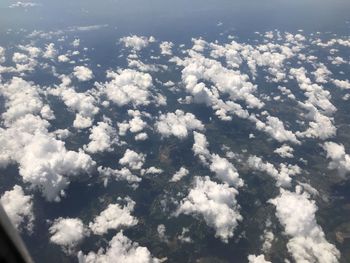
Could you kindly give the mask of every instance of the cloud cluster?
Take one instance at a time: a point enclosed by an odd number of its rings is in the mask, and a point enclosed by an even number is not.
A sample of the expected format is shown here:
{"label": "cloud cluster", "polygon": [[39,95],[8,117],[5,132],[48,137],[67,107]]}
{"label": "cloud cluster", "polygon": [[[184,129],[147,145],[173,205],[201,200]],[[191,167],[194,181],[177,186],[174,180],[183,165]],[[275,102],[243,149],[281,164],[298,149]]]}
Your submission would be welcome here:
{"label": "cloud cluster", "polygon": [[[5,85],[6,90],[0,89],[5,99],[5,104],[6,110],[3,114],[6,121],[6,128],[0,128],[0,166],[4,167],[11,163],[18,163],[19,167],[19,173],[23,181],[29,183],[31,187],[40,189],[43,195],[47,200],[51,201],[60,199],[60,195],[64,195],[64,189],[68,186],[70,181],[69,177],[83,173],[87,173],[94,167],[95,163],[89,156],[80,150],[76,151],[67,150],[63,141],[57,140],[55,134],[48,132],[49,123],[40,117],[44,105],[37,93],[39,88],[19,79],[13,79]],[[22,88],[28,89],[24,94],[20,95]]]}
{"label": "cloud cluster", "polygon": [[318,138],[322,139],[326,139],[335,135],[336,129],[333,123],[333,118],[329,117],[337,110],[330,100],[331,96],[329,91],[325,90],[322,86],[311,82],[310,78],[307,77],[307,73],[304,67],[299,68],[292,68],[289,73],[296,79],[298,83],[300,88],[304,93],[307,98],[306,102],[299,102],[299,105],[303,108],[308,111],[307,118],[311,120],[309,123],[309,127],[306,131],[297,133],[298,137]]}
{"label": "cloud cluster", "polygon": [[287,249],[292,255],[295,261],[299,263],[304,262],[337,263],[340,256],[340,253],[333,244],[331,244],[326,240],[325,235],[321,227],[317,224],[315,216],[317,209],[315,202],[309,199],[309,195],[306,193],[301,193],[301,189],[297,187],[296,192],[292,192],[281,189],[281,192],[279,196],[269,201],[272,204],[276,207],[276,215],[280,222],[284,228],[285,232],[290,238],[287,244]]}
{"label": "cloud cluster", "polygon": [[25,195],[23,190],[21,186],[15,185],[12,190],[7,191],[0,197],[0,202],[4,209],[6,213],[15,227],[20,231],[24,229],[28,230],[30,233],[33,229],[34,223],[33,204],[32,199],[34,198],[30,195]]}
{"label": "cloud cluster", "polygon": [[204,130],[204,126],[201,121],[196,118],[192,113],[186,113],[181,110],[177,110],[173,113],[169,113],[160,115],[155,125],[156,130],[164,137],[168,137],[173,136],[180,138],[178,139],[183,139],[187,137],[189,131],[198,130]]}
{"label": "cloud cluster", "polygon": [[201,216],[209,226],[215,229],[215,236],[219,238],[224,242],[228,242],[228,239],[232,237],[234,230],[242,219],[242,217],[239,212],[239,206],[237,205],[236,196],[239,192],[235,189],[230,187],[226,184],[219,184],[212,181],[207,177],[194,177],[194,186],[190,191],[187,197],[182,200],[176,212],[176,215],[184,214],[189,215]]}

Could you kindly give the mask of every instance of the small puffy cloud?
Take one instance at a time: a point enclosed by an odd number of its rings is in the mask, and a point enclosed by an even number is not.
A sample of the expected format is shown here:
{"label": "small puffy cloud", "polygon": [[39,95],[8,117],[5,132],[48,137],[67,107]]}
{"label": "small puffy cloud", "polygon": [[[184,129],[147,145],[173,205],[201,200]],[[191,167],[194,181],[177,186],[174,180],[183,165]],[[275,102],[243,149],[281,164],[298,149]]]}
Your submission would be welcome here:
{"label": "small puffy cloud", "polygon": [[350,171],[350,155],[346,154],[344,145],[335,143],[333,142],[325,142],[323,146],[326,152],[327,156],[327,158],[331,159],[331,160],[328,166],[329,169],[337,169],[339,173],[340,176],[344,178],[346,174]]}
{"label": "small puffy cloud", "polygon": [[148,73],[144,73],[129,69],[121,70],[117,72],[108,72],[107,77],[111,79],[111,80],[103,85],[104,89],[103,90],[106,95],[108,99],[115,103],[119,106],[123,106],[128,104],[132,104],[133,106],[148,105],[151,103],[151,96],[152,94],[150,90],[152,86],[152,77]]}
{"label": "small puffy cloud", "polygon": [[141,132],[147,125],[147,123],[146,122],[142,120],[140,116],[136,116],[133,118],[128,122],[125,121],[121,123],[118,123],[119,133],[119,135],[123,136],[126,135],[127,131],[130,130],[130,132],[135,133]]}
{"label": "small puffy cloud", "polygon": [[327,241],[324,233],[321,227],[317,224],[315,215],[317,210],[317,207],[314,201],[309,200],[309,195],[306,193],[301,193],[301,189],[297,187],[296,192],[292,192],[281,189],[281,192],[279,196],[269,201],[272,204],[276,207],[276,215],[284,229],[286,235],[290,237],[286,247],[291,254],[296,262],[309,262],[332,263],[338,262],[340,254],[336,247]]}
{"label": "small puffy cloud", "polygon": [[155,124],[156,129],[162,136],[167,137],[174,136],[183,139],[187,137],[189,131],[198,130],[204,130],[204,126],[200,120],[196,119],[195,115],[191,113],[185,113],[181,110],[176,110],[175,113],[169,113],[160,115],[157,122]]}
{"label": "small puffy cloud", "polygon": [[194,153],[194,155],[199,157],[201,161],[205,164],[207,164],[207,160],[211,157],[210,153],[208,149],[209,144],[204,134],[194,131],[193,133],[194,137],[194,143],[192,149]]}
{"label": "small puffy cloud", "polygon": [[141,181],[141,178],[133,174],[128,168],[124,167],[121,169],[120,170],[116,169],[115,170],[108,167],[107,168],[103,168],[101,165],[98,169],[99,174],[106,178],[107,179],[111,178],[117,181],[126,181],[134,187],[137,187],[139,182]]}
{"label": "small puffy cloud", "polygon": [[90,142],[86,145],[84,146],[84,150],[90,153],[95,153],[107,151],[111,151],[112,149],[112,145],[117,142],[117,135],[115,129],[107,122],[99,122],[89,130],[91,132],[89,136]]}
{"label": "small puffy cloud", "polygon": [[343,80],[333,79],[332,81],[335,85],[341,89],[350,89],[350,84],[349,80]]}
{"label": "small puffy cloud", "polygon": [[145,161],[145,155],[141,153],[138,153],[132,150],[128,149],[127,149],[123,156],[119,161],[120,164],[126,166],[126,165],[130,167],[131,169],[136,170],[140,170],[142,167]]}
{"label": "small puffy cloud", "polygon": [[66,63],[64,62],[69,62],[70,60],[68,56],[64,55],[59,55],[58,57],[58,61],[61,62]]}
{"label": "small puffy cloud", "polygon": [[39,6],[39,4],[34,2],[25,2],[17,1],[17,2],[10,5],[9,8],[29,8]]}
{"label": "small puffy cloud", "polygon": [[87,236],[90,234],[87,228],[86,228],[81,220],[77,218],[64,218],[60,217],[55,220],[49,229],[51,235],[49,241],[62,247],[65,253],[72,254],[77,245]]}
{"label": "small puffy cloud", "polygon": [[267,119],[266,123],[262,123],[264,122],[257,120],[256,125],[257,129],[262,130],[267,133],[269,134],[275,139],[280,142],[290,141],[290,142],[298,144],[300,143],[296,136],[292,131],[286,130],[284,124],[281,120],[276,117],[270,116],[269,116],[265,119]]}
{"label": "small puffy cloud", "polygon": [[97,253],[93,252],[90,252],[85,256],[81,250],[78,254],[78,259],[79,263],[93,263],[112,262],[135,263],[160,263],[161,261],[156,258],[153,258],[149,250],[145,247],[139,246],[139,243],[133,242],[124,235],[122,231],[115,235],[109,243],[109,247],[105,249],[99,249]]}
{"label": "small puffy cloud", "polygon": [[292,158],[294,157],[293,154],[294,149],[288,145],[284,144],[283,145],[275,150],[274,149],[274,153],[276,153],[282,157],[283,158]]}
{"label": "small puffy cloud", "polygon": [[141,174],[159,174],[163,173],[163,170],[159,168],[153,166],[146,169],[143,169],[141,172]]}
{"label": "small puffy cloud", "polygon": [[253,255],[249,255],[248,258],[248,263],[271,263],[270,261],[266,261],[264,255],[257,255],[259,256]]}
{"label": "small puffy cloud", "polygon": [[93,78],[93,74],[91,70],[88,68],[84,66],[77,66],[73,68],[75,69],[74,70],[73,75],[80,81],[87,81],[92,79]]}
{"label": "small puffy cloud", "polygon": [[62,77],[62,84],[58,87],[54,89],[49,90],[50,94],[60,97],[69,109],[76,112],[76,117],[73,123],[73,126],[78,129],[82,129],[90,127],[92,125],[94,117],[99,111],[99,109],[96,105],[97,103],[95,98],[88,92],[83,93],[77,92],[72,88],[65,86],[70,84],[70,79]]}
{"label": "small puffy cloud", "polygon": [[219,238],[224,242],[228,242],[228,239],[232,237],[234,230],[242,219],[242,217],[239,212],[239,206],[237,205],[236,196],[238,193],[236,189],[230,187],[226,184],[221,184],[211,181],[209,177],[195,177],[194,182],[194,186],[190,191],[187,197],[182,200],[176,212],[176,215],[184,214],[189,215],[193,215],[203,217],[207,225],[215,229],[215,236]]}
{"label": "small puffy cloud", "polygon": [[181,180],[181,179],[189,174],[189,172],[185,167],[181,167],[173,176],[170,181],[171,182],[177,182]]}
{"label": "small puffy cloud", "polygon": [[134,35],[130,36],[129,36],[121,38],[120,40],[127,48],[131,48],[135,51],[139,51],[148,46],[150,42],[154,42],[154,38],[152,37],[148,38],[143,36],[139,36]]}
{"label": "small puffy cloud", "polygon": [[30,195],[25,195],[23,190],[21,186],[15,185],[12,190],[7,191],[1,196],[0,201],[6,213],[15,227],[20,231],[24,228],[31,232],[33,228],[34,217],[33,210],[33,204],[32,199],[34,198]]}
{"label": "small puffy cloud", "polygon": [[0,91],[6,99],[5,104],[6,112],[3,113],[2,116],[5,121],[7,125],[19,118],[29,113],[36,114],[40,113],[44,106],[44,104],[39,94],[39,87],[18,77],[13,77],[10,81],[0,86]]}
{"label": "small puffy cloud", "polygon": [[205,135],[194,131],[194,143],[192,148],[194,155],[199,157],[201,162],[205,165],[209,167],[211,171],[215,173],[217,178],[221,181],[231,186],[240,187],[244,185],[243,180],[239,178],[239,174],[233,164],[229,162],[226,158],[223,158],[216,154],[215,153],[211,154],[208,149],[209,145],[205,136]]}
{"label": "small puffy cloud", "polygon": [[171,56],[172,55],[172,51],[173,43],[171,42],[165,41],[161,43],[160,44],[161,54],[163,55],[167,55]]}
{"label": "small puffy cloud", "polygon": [[299,68],[294,68],[290,69],[290,73],[292,77],[296,79],[298,83],[300,88],[304,93],[307,98],[306,102],[299,102],[300,106],[310,112],[305,116],[312,121],[309,122],[309,127],[306,131],[297,133],[298,136],[301,137],[316,138],[325,139],[335,135],[336,129],[333,124],[333,118],[329,117],[337,110],[335,106],[330,102],[331,97],[330,92],[326,90],[321,86],[312,82],[307,76],[307,71],[303,67]]}
{"label": "small puffy cloud", "polygon": [[15,52],[13,55],[12,60],[13,62],[18,63],[24,63],[28,62],[29,58],[28,56],[22,53]]}
{"label": "small puffy cloud", "polygon": [[79,47],[80,43],[80,39],[74,39],[73,43],[72,41],[72,46],[76,48],[77,47]]}
{"label": "small puffy cloud", "polygon": [[238,173],[235,167],[225,158],[223,158],[216,154],[212,154],[211,164],[210,166],[210,170],[216,174],[217,178],[223,182],[229,184],[227,185],[239,187],[243,186],[243,180],[240,178]]}
{"label": "small puffy cloud", "polygon": [[254,156],[250,156],[247,161],[248,166],[251,168],[258,171],[265,172],[276,180],[276,186],[289,187],[291,186],[292,176],[293,176],[300,173],[301,171],[300,167],[296,165],[290,165],[280,164],[280,168],[279,172],[278,169],[272,164],[268,162],[264,162],[260,157]]}
{"label": "small puffy cloud", "polygon": [[47,45],[45,50],[43,54],[43,57],[49,59],[54,59],[57,55],[57,51],[55,47],[55,44],[53,43],[51,43]]}
{"label": "small puffy cloud", "polygon": [[0,63],[4,63],[6,61],[5,52],[5,48],[4,48],[0,46]]}
{"label": "small puffy cloud", "polygon": [[118,204],[109,204],[107,208],[100,213],[93,221],[88,224],[92,232],[97,235],[102,235],[106,233],[111,229],[118,229],[123,228],[123,229],[134,226],[138,223],[138,220],[130,214],[134,211],[135,202],[130,199],[131,198],[126,198],[127,203],[124,207]]}
{"label": "small puffy cloud", "polygon": [[148,139],[148,137],[147,133],[143,132],[141,133],[140,133],[136,135],[135,136],[135,140],[138,141],[144,141]]}

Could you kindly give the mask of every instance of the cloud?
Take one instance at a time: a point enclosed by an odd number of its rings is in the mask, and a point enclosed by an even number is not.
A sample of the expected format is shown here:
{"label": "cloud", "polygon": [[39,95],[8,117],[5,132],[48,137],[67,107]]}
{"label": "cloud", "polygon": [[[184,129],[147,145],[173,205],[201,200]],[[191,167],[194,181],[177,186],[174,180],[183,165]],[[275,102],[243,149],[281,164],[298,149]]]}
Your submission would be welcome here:
{"label": "cloud", "polygon": [[[30,113],[34,114],[38,114],[42,112],[46,112],[51,111],[49,106],[44,104],[40,95],[39,94],[39,87],[18,77],[13,77],[11,80],[3,85],[0,85],[0,91],[2,95],[6,98],[5,105],[6,111],[2,114],[2,118],[5,120],[5,124],[9,125],[17,119],[26,115]],[[45,117],[53,118],[55,117],[50,115],[45,114]]]}
{"label": "cloud", "polygon": [[89,136],[90,142],[82,148],[86,151],[90,153],[95,153],[107,151],[111,151],[113,148],[113,143],[117,143],[118,139],[117,136],[116,131],[110,124],[108,120],[105,122],[99,122],[94,126],[90,129],[90,134]]}
{"label": "cloud", "polygon": [[60,217],[55,220],[49,229],[51,235],[49,241],[62,247],[64,252],[68,254],[73,254],[76,247],[86,236],[89,236],[89,232],[87,228],[86,228],[81,220],[77,218],[64,218]]}
{"label": "cloud", "polygon": [[276,153],[282,157],[283,158],[292,158],[294,157],[293,154],[294,149],[288,145],[284,144],[283,145],[275,150],[274,149],[274,153]]}
{"label": "cloud", "polygon": [[54,59],[57,55],[57,51],[55,47],[55,44],[53,43],[51,43],[47,45],[45,50],[43,54],[43,57],[49,59]]}
{"label": "cloud", "polygon": [[[234,101],[244,101],[248,108],[261,108],[264,104],[255,96],[252,94],[256,91],[256,87],[248,81],[248,76],[237,71],[231,70],[223,66],[219,61],[207,58],[197,52],[189,51],[190,56],[182,60],[179,58],[174,58],[170,60],[174,62],[179,66],[183,66],[182,75],[182,82],[184,83],[186,91],[190,93],[196,103],[204,103],[209,106],[212,106],[218,116],[223,120],[231,120],[231,116],[227,116],[228,113],[236,115],[246,119],[249,114],[243,109],[241,105]],[[230,100],[225,102],[219,97],[222,95],[228,95]],[[213,84],[208,87],[205,83],[206,82]]]}
{"label": "cloud", "polygon": [[123,228],[123,229],[131,227],[137,224],[138,220],[130,214],[134,211],[135,202],[129,198],[124,199],[128,203],[123,207],[118,204],[109,204],[107,208],[101,212],[98,216],[94,218],[93,222],[89,222],[89,227],[95,235],[102,235],[106,233],[111,229],[118,229]]}
{"label": "cloud", "polygon": [[139,246],[139,243],[133,242],[124,235],[122,231],[115,235],[109,243],[109,247],[105,249],[99,249],[98,253],[90,252],[85,256],[81,250],[78,254],[78,259],[79,263],[117,262],[130,263],[154,263],[163,262],[155,258],[154,259],[149,251],[146,247]]}
{"label": "cloud", "polygon": [[194,155],[199,157],[201,161],[204,165],[209,166],[210,170],[215,173],[217,178],[221,181],[231,186],[240,187],[244,184],[243,180],[239,178],[239,174],[233,164],[229,162],[226,158],[223,158],[216,154],[211,154],[208,149],[209,145],[205,136],[205,135],[194,131],[194,143],[192,148]]}
{"label": "cloud", "polygon": [[97,103],[95,98],[91,95],[89,91],[83,93],[81,92],[76,92],[73,88],[69,87],[70,83],[70,79],[65,76],[61,76],[62,84],[54,89],[49,89],[49,94],[60,97],[69,109],[76,112],[76,117],[73,123],[73,126],[78,129],[82,129],[90,127],[92,125],[94,117],[99,111],[99,109],[96,105]]}
{"label": "cloud", "polygon": [[309,195],[306,193],[301,193],[301,189],[297,187],[296,192],[292,192],[281,189],[281,192],[279,196],[269,201],[272,204],[276,207],[276,215],[284,229],[286,235],[290,237],[286,247],[291,254],[296,262],[309,262],[332,263],[338,262],[340,254],[334,245],[329,243],[325,238],[325,235],[321,227],[317,224],[315,214],[317,210],[317,207],[314,201],[309,200]]}
{"label": "cloud", "polygon": [[276,117],[271,116],[267,116],[267,122],[265,123],[259,120],[256,120],[256,126],[258,130],[262,130],[267,133],[269,134],[275,139],[280,142],[289,141],[296,144],[300,144],[300,142],[296,137],[296,136],[292,131],[286,130],[282,121]]}
{"label": "cloud", "polygon": [[345,90],[346,89],[350,89],[350,84],[349,80],[343,80],[333,79],[332,82],[338,87]]}
{"label": "cloud", "polygon": [[34,223],[33,204],[32,199],[33,199],[32,195],[25,195],[23,190],[21,186],[15,185],[12,190],[7,191],[1,196],[0,201],[6,213],[13,224],[20,232],[24,228],[31,233],[33,229]]}
{"label": "cloud", "polygon": [[0,166],[5,167],[11,163],[18,163],[19,167],[19,173],[25,183],[29,183],[31,187],[39,189],[48,201],[59,201],[61,195],[64,195],[64,189],[69,186],[70,177],[83,173],[89,173],[96,163],[89,156],[80,150],[76,151],[67,150],[63,141],[57,140],[55,134],[48,133],[49,123],[36,114],[41,114],[44,105],[38,93],[39,87],[31,85],[23,80],[14,78],[10,82],[5,84],[6,91],[1,90],[5,98],[5,104],[6,110],[3,114],[5,121],[6,128],[0,128]]}
{"label": "cloud", "polygon": [[309,127],[306,131],[297,133],[298,137],[304,137],[326,139],[335,135],[336,129],[333,124],[333,118],[329,117],[336,111],[336,107],[332,104],[330,100],[331,96],[329,91],[325,90],[322,86],[311,82],[311,80],[306,76],[306,72],[305,68],[301,67],[302,68],[294,68],[290,69],[290,73],[297,81],[301,90],[304,91],[304,95],[308,98],[305,102],[299,102],[300,106],[310,112],[305,116],[310,119]]}
{"label": "cloud", "polygon": [[148,139],[148,137],[147,133],[142,132],[144,133],[140,133],[136,135],[135,136],[135,140],[138,141],[143,141]]}
{"label": "cloud", "polygon": [[77,66],[73,68],[75,69],[74,70],[73,75],[80,81],[87,81],[92,79],[93,78],[93,74],[91,70],[88,68],[84,66]]}
{"label": "cloud", "polygon": [[274,165],[268,162],[264,162],[261,158],[253,155],[248,158],[247,163],[249,166],[251,168],[258,171],[264,172],[268,174],[276,180],[276,186],[289,187],[291,186],[291,182],[292,180],[291,176],[293,176],[301,173],[301,171],[300,167],[296,165],[284,164],[280,164],[280,168],[278,172]]}
{"label": "cloud", "polygon": [[226,184],[219,184],[212,181],[208,176],[205,177],[194,177],[194,186],[190,191],[187,197],[182,200],[176,212],[177,216],[181,214],[192,215],[203,217],[207,225],[215,229],[215,236],[219,238],[226,243],[233,235],[234,230],[242,219],[242,217],[239,213],[239,206],[237,205],[236,196],[238,193],[236,189],[230,187]]}
{"label": "cloud", "polygon": [[164,55],[166,55],[171,56],[172,54],[172,49],[174,45],[173,43],[168,41],[163,41],[165,42],[160,43],[161,54]]}
{"label": "cloud", "polygon": [[227,185],[239,187],[243,186],[243,180],[239,178],[239,175],[236,169],[227,159],[223,158],[216,154],[212,154],[211,164],[210,166],[210,170],[216,174],[217,178],[223,182],[229,184]]}
{"label": "cloud", "polygon": [[253,255],[249,255],[248,258],[248,262],[251,263],[271,263],[270,261],[266,261],[264,255],[259,255],[257,256]]}
{"label": "cloud", "polygon": [[152,94],[150,90],[152,86],[152,77],[147,73],[138,72],[138,71],[130,69],[126,69],[124,70],[120,70],[116,72],[109,71],[106,76],[111,79],[111,80],[103,85],[103,91],[107,96],[108,99],[115,103],[119,106],[123,106],[131,103],[134,107],[144,105],[149,105],[151,102],[151,98]]}
{"label": "cloud", "polygon": [[159,168],[153,166],[147,169],[143,169],[141,170],[141,174],[159,174],[163,173],[163,170]]}
{"label": "cloud", "polygon": [[204,134],[194,131],[193,133],[194,137],[194,143],[192,149],[194,153],[194,155],[199,157],[203,164],[208,164],[207,159],[211,158],[211,155],[208,149],[209,144]]}
{"label": "cloud", "polygon": [[344,145],[335,143],[333,142],[325,142],[323,145],[324,150],[326,151],[327,157],[327,158],[332,159],[331,160],[328,166],[329,169],[337,169],[339,173],[339,175],[343,178],[345,178],[345,176],[350,170],[350,155],[346,154]]}
{"label": "cloud", "polygon": [[130,36],[129,36],[121,38],[120,40],[127,48],[131,48],[135,51],[139,51],[148,46],[150,42],[154,42],[154,38],[152,37],[148,38],[143,36],[139,36],[134,35]]}
{"label": "cloud", "polygon": [[189,174],[189,172],[185,167],[181,167],[173,176],[170,181],[171,182],[177,182],[181,180],[181,179]]}
{"label": "cloud", "polygon": [[156,123],[155,122],[155,127],[158,133],[160,133],[163,137],[167,137],[174,136],[180,139],[183,139],[187,137],[189,131],[198,130],[204,130],[204,126],[200,120],[196,119],[195,115],[191,113],[186,113],[181,110],[176,110],[175,113],[169,113],[160,115]]}
{"label": "cloud", "polygon": [[[112,177],[113,179],[117,181],[121,181],[125,180],[126,181],[134,187],[137,187],[139,182],[141,181],[141,178],[133,174],[128,168],[124,167],[120,169],[121,170],[115,169],[115,170],[108,167],[106,168],[99,166],[98,169],[99,174],[101,175],[107,180]],[[106,185],[108,181],[105,181],[105,185]]]}
{"label": "cloud", "polygon": [[127,149],[124,154],[124,155],[119,161],[120,164],[125,166],[126,165],[130,167],[131,169],[136,170],[140,170],[142,167],[145,161],[145,155],[141,153],[136,153],[135,151],[128,149]]}
{"label": "cloud", "polygon": [[119,131],[119,135],[120,135],[124,136],[129,129],[131,131],[129,132],[136,133],[141,132],[147,125],[147,123],[140,118],[142,117],[136,116],[133,118],[128,122],[124,121],[123,123],[118,123]]}
{"label": "cloud", "polygon": [[5,52],[5,48],[4,48],[0,46],[0,63],[4,63],[6,61]]}
{"label": "cloud", "polygon": [[58,57],[58,61],[63,63],[68,62],[70,61],[69,57],[66,55],[59,55]]}
{"label": "cloud", "polygon": [[33,2],[25,2],[17,1],[17,2],[10,5],[9,8],[29,8],[39,6],[41,6],[37,3]]}

